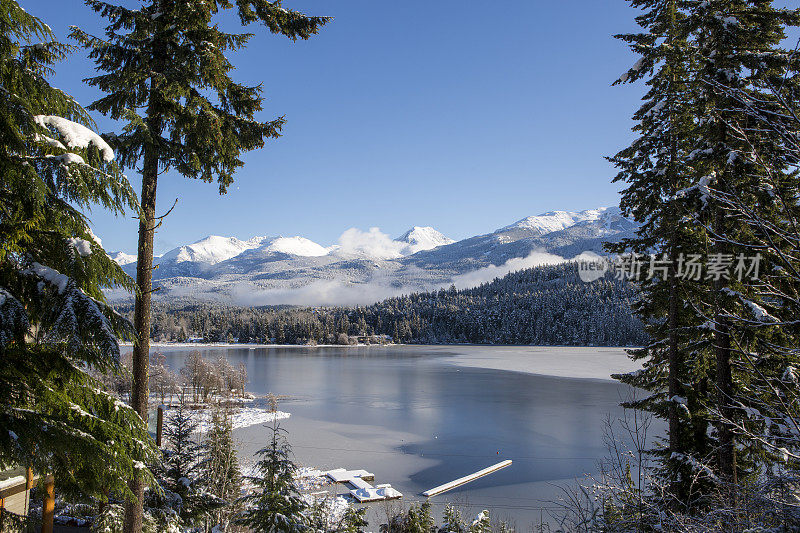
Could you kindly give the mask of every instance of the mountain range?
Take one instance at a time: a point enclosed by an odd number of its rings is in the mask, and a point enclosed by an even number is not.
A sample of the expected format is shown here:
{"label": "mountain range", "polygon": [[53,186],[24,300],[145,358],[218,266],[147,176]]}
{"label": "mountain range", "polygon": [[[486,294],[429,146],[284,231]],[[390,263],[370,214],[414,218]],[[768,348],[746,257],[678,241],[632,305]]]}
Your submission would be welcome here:
{"label": "mountain range", "polygon": [[[455,285],[461,287],[474,286],[512,271],[544,264],[554,264],[588,251],[603,254],[602,242],[630,237],[637,227],[636,223],[622,216],[618,208],[601,208],[578,212],[555,211],[529,217],[489,233],[455,241],[431,227],[415,227],[394,240],[373,227],[368,233],[353,228],[344,233],[337,244],[326,247],[300,236],[256,237],[246,240],[230,237],[212,236],[173,249],[155,259],[154,284],[160,289],[154,294],[158,300],[185,303],[208,301],[241,305],[346,305],[365,304],[399,294]],[[135,275],[135,256],[118,252],[109,254],[131,275]],[[127,294],[112,292],[108,295],[113,302],[131,298]]]}

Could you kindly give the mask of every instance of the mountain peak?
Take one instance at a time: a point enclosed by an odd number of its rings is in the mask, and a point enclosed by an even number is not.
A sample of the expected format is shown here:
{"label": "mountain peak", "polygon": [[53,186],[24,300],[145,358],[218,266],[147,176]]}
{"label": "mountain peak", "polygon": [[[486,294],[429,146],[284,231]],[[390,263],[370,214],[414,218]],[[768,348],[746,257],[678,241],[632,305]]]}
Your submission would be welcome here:
{"label": "mountain peak", "polygon": [[226,237],[215,235],[210,235],[192,244],[177,247],[167,252],[159,258],[159,263],[170,261],[177,263],[189,262],[213,265],[236,256],[249,249],[257,247],[270,238],[266,237],[255,237],[247,241],[243,241],[235,237]]}
{"label": "mountain peak", "polygon": [[137,262],[137,256],[129,254],[120,251],[118,252],[108,252],[108,256],[114,261],[121,266],[124,266],[133,263]]}
{"label": "mountain peak", "polygon": [[598,221],[607,217],[620,216],[619,208],[615,207],[602,207],[602,208],[586,210],[577,212],[559,211],[552,211],[524,218],[509,226],[498,229],[496,233],[520,229],[531,231],[542,235],[566,229],[580,223]]}
{"label": "mountain peak", "polygon": [[433,227],[425,227],[415,226],[394,240],[407,244],[407,254],[412,254],[424,250],[428,250],[455,242],[454,240],[447,237]]}
{"label": "mountain peak", "polygon": [[305,257],[319,257],[328,255],[330,250],[306,238],[300,236],[286,237],[280,237],[270,240],[264,248],[267,251],[282,253],[290,255]]}

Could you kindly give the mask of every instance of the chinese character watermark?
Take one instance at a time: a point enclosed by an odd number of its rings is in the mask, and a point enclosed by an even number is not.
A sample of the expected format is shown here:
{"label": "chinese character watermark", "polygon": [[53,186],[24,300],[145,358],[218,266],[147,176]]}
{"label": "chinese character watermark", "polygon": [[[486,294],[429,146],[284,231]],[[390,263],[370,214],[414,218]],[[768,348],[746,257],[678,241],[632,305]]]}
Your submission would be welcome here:
{"label": "chinese character watermark", "polygon": [[705,258],[698,254],[680,254],[673,260],[666,254],[639,254],[633,253],[611,257],[602,257],[589,251],[576,258],[579,276],[582,281],[589,283],[600,279],[610,272],[616,279],[637,281],[657,279],[668,280],[673,271],[675,278],[692,281],[749,280],[758,281],[763,259],[759,253],[753,256],[714,253]]}

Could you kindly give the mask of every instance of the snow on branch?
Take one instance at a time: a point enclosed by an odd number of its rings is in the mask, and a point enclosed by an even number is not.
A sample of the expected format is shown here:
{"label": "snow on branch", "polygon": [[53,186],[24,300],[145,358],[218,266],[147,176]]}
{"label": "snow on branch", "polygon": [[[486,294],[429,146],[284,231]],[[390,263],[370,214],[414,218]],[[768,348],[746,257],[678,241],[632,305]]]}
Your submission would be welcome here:
{"label": "snow on branch", "polygon": [[43,127],[51,127],[58,131],[64,138],[68,147],[73,149],[78,148],[82,149],[87,148],[90,144],[94,144],[100,151],[105,162],[111,162],[115,156],[113,150],[102,137],[85,126],[61,117],[49,115],[36,115],[34,118],[37,124]]}
{"label": "snow on branch", "polygon": [[49,267],[34,262],[30,268],[22,271],[23,274],[37,276],[55,287],[62,298],[53,306],[52,313],[53,318],[48,328],[47,339],[50,342],[66,341],[72,351],[77,352],[83,348],[86,340],[97,345],[105,356],[118,357],[119,347],[111,321],[106,317],[101,308],[101,304],[85,293],[67,276]]}
{"label": "snow on branch", "polygon": [[0,349],[12,341],[18,332],[23,331],[27,331],[29,327],[28,317],[24,307],[16,298],[3,288],[0,288]]}
{"label": "snow on branch", "polygon": [[70,281],[69,277],[49,267],[42,265],[35,261],[30,268],[22,272],[28,274],[33,274],[47,281],[51,284],[55,286],[60,294],[63,294]]}
{"label": "snow on branch", "polygon": [[86,257],[92,254],[91,243],[87,240],[79,238],[69,238],[67,241],[69,245],[71,245],[81,257]]}

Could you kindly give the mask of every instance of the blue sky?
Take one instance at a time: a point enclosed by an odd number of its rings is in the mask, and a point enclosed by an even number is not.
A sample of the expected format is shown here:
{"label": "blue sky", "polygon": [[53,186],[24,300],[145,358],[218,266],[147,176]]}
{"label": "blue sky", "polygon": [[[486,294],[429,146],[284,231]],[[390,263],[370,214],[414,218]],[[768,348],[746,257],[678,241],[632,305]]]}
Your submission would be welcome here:
{"label": "blue sky", "polygon": [[[623,0],[505,0],[501,2],[341,0],[286,0],[284,5],[311,13],[336,17],[317,37],[307,42],[292,43],[251,26],[256,34],[246,51],[234,55],[236,81],[263,83],[266,100],[263,121],[284,114],[288,122],[280,139],[245,157],[246,163],[228,194],[219,197],[216,186],[168,174],[159,179],[159,212],[165,212],[177,197],[180,202],[156,236],[156,253],[214,234],[248,238],[255,235],[302,235],[325,245],[333,244],[346,229],[375,227],[396,236],[414,225],[433,226],[454,239],[489,232],[523,217],[551,210],[577,210],[617,204],[619,187],[610,183],[615,170],[604,160],[630,141],[631,116],[644,90],[643,86],[611,87],[611,83],[637,59],[611,35],[635,29],[634,12]],[[79,0],[21,0],[21,4],[64,37],[73,23],[92,33],[102,33],[102,21]],[[107,250],[135,251],[137,225],[132,218],[114,218],[98,209],[89,215]],[[80,82],[94,71],[81,50],[58,67],[54,83],[87,105],[100,94]],[[117,126],[97,116],[102,132]],[[127,171],[130,181],[139,189],[136,171]]]}

